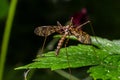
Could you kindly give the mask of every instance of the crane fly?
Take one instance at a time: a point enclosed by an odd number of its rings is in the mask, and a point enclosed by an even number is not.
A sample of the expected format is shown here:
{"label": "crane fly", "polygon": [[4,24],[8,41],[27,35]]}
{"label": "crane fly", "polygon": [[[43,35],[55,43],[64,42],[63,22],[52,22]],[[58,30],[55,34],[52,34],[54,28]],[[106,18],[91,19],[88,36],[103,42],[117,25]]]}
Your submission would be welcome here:
{"label": "crane fly", "polygon": [[[57,48],[55,53],[56,57],[59,53],[60,49],[63,44],[63,43],[66,38],[66,36],[71,36],[72,35],[76,37],[78,41],[84,44],[91,44],[91,42],[90,35],[83,31],[82,30],[82,26],[83,26],[90,22],[91,21],[87,20],[86,15],[86,9],[83,8],[80,13],[80,15],[78,14],[72,17],[71,18],[71,19],[68,25],[64,26],[62,26],[58,21],[57,24],[59,25],[55,26],[43,26],[37,27],[34,31],[35,34],[39,36],[46,36],[46,37],[52,34],[53,33],[57,32],[58,33],[62,35],[61,39],[59,40]],[[80,21],[76,21],[79,19],[80,19]]]}
{"label": "crane fly", "polygon": [[[87,44],[91,44],[91,40],[90,35],[83,31],[82,28],[83,26],[91,22],[87,19],[86,13],[86,9],[84,8],[83,8],[80,13],[76,14],[73,16],[72,16],[70,21],[69,24],[68,24],[64,26],[62,25],[58,22],[57,21],[57,26],[42,26],[35,28],[34,33],[39,36],[42,36],[47,37],[47,36],[51,35],[51,34],[56,32],[60,34],[61,36],[62,34],[62,36],[58,43],[57,48],[55,52],[55,55],[58,56],[59,54],[60,48],[61,48],[63,44],[65,39],[66,39],[67,36],[75,36],[80,43]],[[70,64],[69,61],[67,51],[66,53],[67,58],[69,69],[69,73],[71,74]],[[45,43],[46,37],[45,39],[44,41]],[[66,44],[67,44],[66,42],[65,46],[66,48]],[[71,76],[70,74],[70,78],[71,80]],[[44,43],[43,44],[44,47]]]}
{"label": "crane fly", "polygon": [[62,26],[59,22],[58,26],[45,26],[37,27],[34,31],[35,34],[39,36],[48,36],[55,32],[56,32],[62,35],[62,38],[60,39],[57,47],[56,51],[55,55],[56,53],[56,57],[59,53],[60,49],[63,44],[63,43],[66,38],[66,36],[71,36],[72,35],[76,37],[79,42],[86,44],[91,44],[91,40],[89,34],[85,33],[87,32],[82,31],[81,27],[90,22],[91,21],[88,21],[78,26],[74,26],[72,23],[72,17],[71,20],[70,24],[69,24],[65,26]]}

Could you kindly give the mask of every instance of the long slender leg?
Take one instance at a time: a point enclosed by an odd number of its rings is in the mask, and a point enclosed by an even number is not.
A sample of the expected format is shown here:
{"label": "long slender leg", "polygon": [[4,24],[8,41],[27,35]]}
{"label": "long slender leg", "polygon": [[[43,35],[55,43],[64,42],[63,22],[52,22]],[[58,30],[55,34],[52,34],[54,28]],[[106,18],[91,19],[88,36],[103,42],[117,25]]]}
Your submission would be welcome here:
{"label": "long slender leg", "polygon": [[83,26],[91,22],[89,21],[86,22],[76,27],[78,28],[75,29],[79,29]]}

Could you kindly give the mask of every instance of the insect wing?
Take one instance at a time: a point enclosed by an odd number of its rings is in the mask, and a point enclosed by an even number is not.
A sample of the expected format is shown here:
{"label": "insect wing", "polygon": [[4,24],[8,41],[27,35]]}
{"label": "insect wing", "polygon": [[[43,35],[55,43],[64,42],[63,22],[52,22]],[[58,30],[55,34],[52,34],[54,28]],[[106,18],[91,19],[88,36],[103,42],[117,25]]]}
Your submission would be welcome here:
{"label": "insect wing", "polygon": [[78,40],[79,41],[82,43],[87,44],[91,44],[91,42],[90,35],[89,35],[85,32],[79,29],[75,30],[77,29],[71,29],[72,36],[73,34]]}
{"label": "insect wing", "polygon": [[42,26],[40,27],[35,28],[34,33],[39,36],[48,36],[57,31],[58,29],[57,30],[58,26]]}

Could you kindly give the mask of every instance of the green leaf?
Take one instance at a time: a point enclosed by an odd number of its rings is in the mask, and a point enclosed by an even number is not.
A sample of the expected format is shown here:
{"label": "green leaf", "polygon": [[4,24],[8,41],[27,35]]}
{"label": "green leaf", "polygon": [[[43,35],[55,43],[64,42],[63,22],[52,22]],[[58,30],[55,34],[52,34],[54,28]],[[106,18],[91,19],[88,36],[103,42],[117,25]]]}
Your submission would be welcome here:
{"label": "green leaf", "polygon": [[98,79],[103,79],[107,80],[105,79],[109,80],[107,79],[112,80],[120,80],[120,76],[119,78],[120,74],[120,55],[111,55],[107,57],[106,57],[104,61],[100,64],[97,66],[92,67],[87,71],[90,72],[90,75],[95,78]]}
{"label": "green leaf", "polygon": [[[59,55],[56,58],[54,51],[51,51],[42,55],[43,56],[36,59],[35,59],[33,63],[20,67],[16,68],[16,70],[22,69],[26,69],[43,68],[51,68],[51,70],[61,69],[65,69],[71,67],[71,68],[75,68],[87,66],[90,66],[90,70],[89,68],[88,73],[90,73],[90,77],[91,76],[95,79],[102,79],[119,80],[120,72],[120,42],[119,40],[115,40],[111,41],[106,39],[104,39],[97,37],[91,37],[92,41],[92,45],[86,45],[80,44],[77,46],[70,46],[66,48],[63,48],[60,51]],[[76,38],[72,36],[71,36],[68,38],[76,40]],[[68,60],[66,54],[66,50],[67,49]],[[70,66],[68,63],[69,60]],[[55,37],[59,37],[61,36],[57,36]]]}

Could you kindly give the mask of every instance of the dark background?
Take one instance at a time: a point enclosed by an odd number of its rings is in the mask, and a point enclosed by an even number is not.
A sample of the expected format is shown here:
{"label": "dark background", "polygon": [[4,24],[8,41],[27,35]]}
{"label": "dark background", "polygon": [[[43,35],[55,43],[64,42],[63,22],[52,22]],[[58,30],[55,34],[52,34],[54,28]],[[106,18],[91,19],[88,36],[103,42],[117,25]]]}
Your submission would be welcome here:
{"label": "dark background", "polygon": [[[92,22],[95,33],[97,36],[110,39],[111,40],[115,39],[119,39],[120,35],[120,1],[118,0],[93,0],[47,0],[18,0],[18,2],[15,14],[13,23],[12,28],[9,44],[8,49],[7,58],[4,76],[8,76],[3,78],[5,79],[3,80],[23,80],[23,70],[17,71],[12,70],[16,67],[30,63],[35,57],[39,48],[41,47],[44,39],[43,37],[39,37],[34,34],[34,29],[39,26],[46,25],[55,25],[57,24],[56,21],[60,21],[60,23],[64,25],[70,18],[70,16],[79,11],[84,7],[87,8],[88,12],[88,14]],[[1,4],[0,2],[1,7],[0,16],[0,44],[1,46],[3,34],[5,26],[5,21],[6,23],[8,8],[9,10],[10,1],[6,0],[3,0]],[[34,78],[33,80],[38,80],[38,76],[40,77],[39,79],[47,80],[48,79],[43,79],[47,76],[52,77],[51,79],[52,79],[56,76],[60,77],[59,75],[52,73],[52,75],[50,71],[41,70],[36,72],[39,73],[33,76]],[[52,36],[50,36],[47,41],[49,42],[52,38]],[[44,73],[44,75],[39,75],[42,73]],[[41,78],[41,76],[46,76],[43,78]],[[88,32],[90,31],[88,30],[87,30]],[[91,35],[93,34],[91,33],[90,33]],[[48,80],[50,80],[49,77]],[[64,77],[63,80],[65,80]]]}

